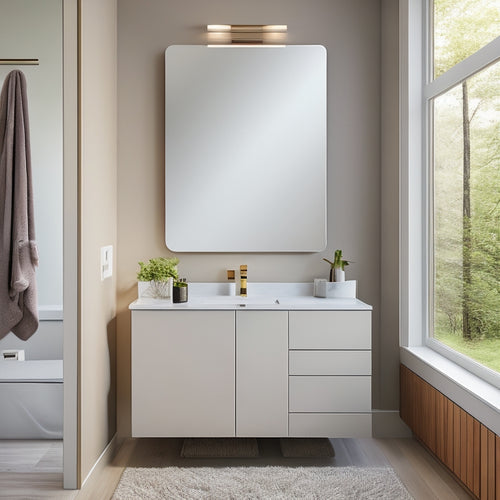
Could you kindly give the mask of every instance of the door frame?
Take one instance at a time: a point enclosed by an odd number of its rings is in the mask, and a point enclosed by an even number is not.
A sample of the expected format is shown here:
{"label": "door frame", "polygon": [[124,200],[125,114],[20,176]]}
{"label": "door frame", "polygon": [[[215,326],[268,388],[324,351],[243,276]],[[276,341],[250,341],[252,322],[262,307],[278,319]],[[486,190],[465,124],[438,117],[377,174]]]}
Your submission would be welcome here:
{"label": "door frame", "polygon": [[68,489],[78,489],[81,484],[81,478],[79,462],[80,453],[79,398],[79,254],[79,90],[79,39],[78,18],[79,4],[78,0],[62,0],[63,4],[63,180],[63,311],[64,339],[63,354],[64,400],[63,461],[63,488]]}

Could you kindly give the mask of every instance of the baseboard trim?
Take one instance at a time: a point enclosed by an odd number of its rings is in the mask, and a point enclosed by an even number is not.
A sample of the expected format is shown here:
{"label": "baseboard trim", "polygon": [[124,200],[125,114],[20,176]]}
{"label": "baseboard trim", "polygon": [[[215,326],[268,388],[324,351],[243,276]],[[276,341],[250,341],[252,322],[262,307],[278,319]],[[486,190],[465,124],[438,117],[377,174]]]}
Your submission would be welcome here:
{"label": "baseboard trim", "polygon": [[401,419],[398,410],[372,410],[372,433],[374,438],[406,438],[412,436],[412,431]]}
{"label": "baseboard trim", "polygon": [[91,478],[92,476],[97,475],[107,466],[111,463],[121,443],[118,439],[116,432],[113,437],[101,454],[81,484],[82,489]]}

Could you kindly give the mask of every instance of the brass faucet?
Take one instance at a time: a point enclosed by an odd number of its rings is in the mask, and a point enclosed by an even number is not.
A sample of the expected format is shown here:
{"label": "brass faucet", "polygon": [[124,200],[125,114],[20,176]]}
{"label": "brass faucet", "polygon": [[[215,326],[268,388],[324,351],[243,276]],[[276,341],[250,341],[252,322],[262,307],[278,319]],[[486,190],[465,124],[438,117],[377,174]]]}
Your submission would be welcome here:
{"label": "brass faucet", "polygon": [[243,298],[247,296],[247,265],[241,265],[240,268],[240,294]]}

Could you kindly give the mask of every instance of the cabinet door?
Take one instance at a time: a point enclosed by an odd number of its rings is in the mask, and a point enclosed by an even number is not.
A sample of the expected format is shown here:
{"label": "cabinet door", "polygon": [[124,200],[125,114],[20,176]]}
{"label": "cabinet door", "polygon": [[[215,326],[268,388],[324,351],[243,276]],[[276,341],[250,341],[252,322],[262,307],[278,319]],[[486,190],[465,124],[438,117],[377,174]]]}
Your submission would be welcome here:
{"label": "cabinet door", "polygon": [[273,437],[283,437],[288,435],[288,313],[284,311],[237,311],[236,317],[236,436]]}
{"label": "cabinet door", "polygon": [[235,436],[235,358],[234,311],[132,311],[132,436],[137,437],[178,437],[187,436],[196,437]]}

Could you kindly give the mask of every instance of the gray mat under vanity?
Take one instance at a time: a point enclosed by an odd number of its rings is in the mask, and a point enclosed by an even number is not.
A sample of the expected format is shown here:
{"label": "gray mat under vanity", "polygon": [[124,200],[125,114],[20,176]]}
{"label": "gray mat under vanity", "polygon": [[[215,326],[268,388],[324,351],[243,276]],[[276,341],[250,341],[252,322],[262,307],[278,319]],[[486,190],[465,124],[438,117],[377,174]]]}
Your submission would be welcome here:
{"label": "gray mat under vanity", "polygon": [[[260,456],[258,442],[256,438],[184,438],[180,454],[181,458],[256,458]],[[280,448],[282,456],[286,458],[327,458],[336,456],[330,440],[326,438],[283,438],[278,441],[280,441]]]}
{"label": "gray mat under vanity", "polygon": [[329,438],[280,438],[280,446],[283,457],[290,458],[313,458],[334,457],[335,455],[334,449]]}
{"label": "gray mat under vanity", "polygon": [[180,454],[182,458],[255,458],[259,456],[259,452],[257,439],[253,438],[186,438],[184,440]]}

